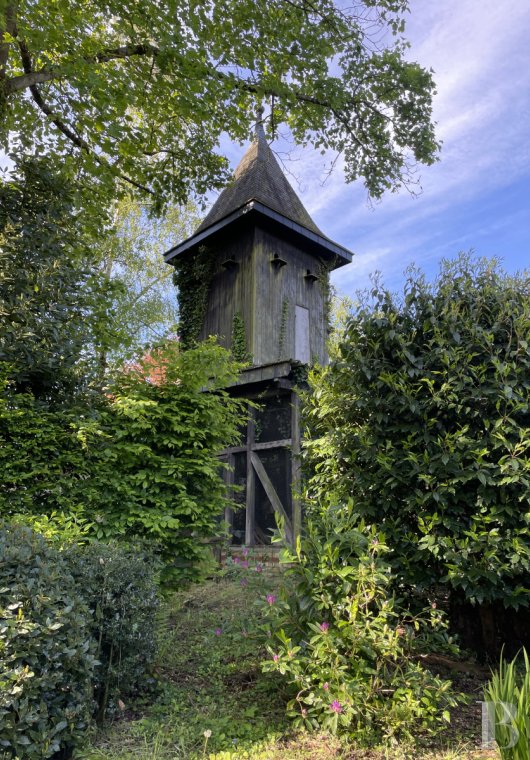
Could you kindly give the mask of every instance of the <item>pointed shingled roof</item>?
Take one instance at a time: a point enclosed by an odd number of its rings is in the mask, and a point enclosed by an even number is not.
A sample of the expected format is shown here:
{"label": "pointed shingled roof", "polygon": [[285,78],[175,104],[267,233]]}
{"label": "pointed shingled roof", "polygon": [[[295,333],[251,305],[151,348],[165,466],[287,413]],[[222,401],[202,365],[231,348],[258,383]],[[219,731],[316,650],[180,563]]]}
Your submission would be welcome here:
{"label": "pointed shingled roof", "polygon": [[248,215],[255,219],[266,219],[268,224],[281,229],[283,235],[303,240],[307,251],[331,261],[333,270],[352,261],[352,253],[341,245],[334,242],[324,235],[313,221],[283,173],[267,143],[262,122],[263,109],[259,109],[254,139],[237,168],[232,181],[222,192],[205,218],[192,235],[172,248],[164,254],[165,261],[170,264],[178,256],[191,251]]}
{"label": "pointed shingled roof", "polygon": [[292,221],[325,238],[314,222],[286,178],[267,142],[260,114],[259,112],[254,139],[235,171],[233,180],[222,192],[215,203],[194,234],[200,233],[226,217],[252,200],[258,201]]}

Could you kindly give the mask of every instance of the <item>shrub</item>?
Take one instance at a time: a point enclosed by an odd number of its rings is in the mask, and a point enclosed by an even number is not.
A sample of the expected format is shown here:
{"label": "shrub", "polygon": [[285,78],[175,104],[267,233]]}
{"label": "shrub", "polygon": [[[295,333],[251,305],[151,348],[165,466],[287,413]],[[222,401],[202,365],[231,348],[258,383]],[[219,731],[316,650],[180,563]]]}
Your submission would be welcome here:
{"label": "shrub", "polygon": [[76,582],[79,595],[83,598],[90,612],[90,630],[96,645],[97,666],[94,681],[98,723],[116,711],[119,699],[126,700],[153,683],[151,668],[156,654],[155,617],[158,609],[157,580],[156,575],[158,567],[153,558],[134,549],[96,543],[92,543],[85,546],[75,546],[64,552],[67,564]]}
{"label": "shrub", "polygon": [[[15,393],[6,378],[8,368],[0,363],[0,469],[2,476],[0,483],[0,514],[7,516],[18,514],[34,515],[41,519],[43,515],[71,515],[82,513],[84,506],[94,501],[98,497],[93,492],[93,458],[87,450],[86,443],[88,438],[89,419],[74,408],[60,408],[52,410],[40,402],[30,393]],[[99,437],[95,431],[93,438],[97,441]]]}
{"label": "shrub", "polygon": [[166,563],[162,582],[176,584],[183,578],[197,578],[198,565],[204,554],[203,540],[219,533],[219,518],[231,501],[220,473],[219,451],[237,442],[246,402],[231,398],[223,389],[235,379],[239,366],[232,361],[228,352],[210,341],[182,353],[175,342],[147,357],[117,377],[107,398],[95,409],[46,409],[29,394],[15,393],[8,386],[0,396],[0,510],[1,514],[53,515],[57,526],[73,517],[88,526],[93,539],[134,541],[142,538],[158,545]]}
{"label": "shrub", "polygon": [[246,417],[246,401],[231,398],[224,388],[236,379],[239,365],[233,362],[229,353],[211,339],[188,351],[180,351],[176,341],[158,350],[155,361],[151,354],[118,379],[113,389],[113,398],[103,418],[103,424],[111,442],[101,453],[97,473],[101,501],[93,511],[98,538],[142,538],[159,543],[165,564],[161,582],[176,584],[183,578],[194,579],[205,550],[203,540],[219,533],[219,520],[230,503],[226,485],[220,476],[221,464],[217,456],[221,450],[239,441],[241,421]]}
{"label": "shrub", "polygon": [[42,538],[27,528],[6,525],[0,525],[0,747],[6,756],[29,760],[47,758],[78,743],[89,724],[92,708],[91,685],[95,662],[85,606],[80,600],[72,578],[60,554],[48,546]]}
{"label": "shrub", "polygon": [[288,705],[288,712],[298,725],[354,734],[357,740],[393,740],[400,738],[415,739],[418,730],[437,731],[449,716],[448,709],[458,701],[450,689],[451,684],[433,675],[419,663],[419,654],[428,646],[450,646],[451,642],[444,636],[442,615],[432,607],[420,615],[414,615],[402,608],[389,593],[390,568],[383,558],[388,550],[374,529],[370,530],[345,507],[329,509],[319,521],[308,521],[306,537],[299,543],[296,554],[284,558],[294,564],[285,572],[285,582],[278,599],[273,593],[263,602],[268,618],[266,627],[274,639],[268,646],[269,658],[263,665],[265,671],[278,670],[295,688],[296,695]]}
{"label": "shrub", "polygon": [[493,675],[485,690],[485,703],[488,708],[491,729],[503,760],[530,760],[530,661],[527,652],[523,649],[524,673],[518,673],[519,657],[508,663],[501,657],[499,668]]}
{"label": "shrub", "polygon": [[337,357],[330,367],[312,375],[313,394],[308,403],[308,419],[314,439],[306,442],[312,471],[311,490],[318,502],[352,499],[355,511],[391,538],[391,562],[396,582],[425,590],[442,583],[453,590],[453,598],[486,605],[498,603],[507,607],[529,606],[530,554],[530,279],[528,275],[509,276],[495,263],[462,256],[454,262],[445,262],[436,283],[428,285],[422,276],[412,271],[400,299],[375,282],[370,301],[364,300],[348,322]]}

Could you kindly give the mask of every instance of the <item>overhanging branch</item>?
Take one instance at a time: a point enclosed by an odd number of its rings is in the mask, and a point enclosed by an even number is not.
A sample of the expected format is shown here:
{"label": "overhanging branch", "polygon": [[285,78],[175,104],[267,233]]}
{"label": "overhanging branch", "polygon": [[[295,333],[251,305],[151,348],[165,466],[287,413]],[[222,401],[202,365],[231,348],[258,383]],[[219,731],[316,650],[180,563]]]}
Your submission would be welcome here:
{"label": "overhanging branch", "polygon": [[[61,133],[67,137],[72,143],[95,159],[101,165],[110,170],[120,179],[148,194],[154,195],[153,191],[147,187],[118,171],[103,158],[94,152],[86,141],[75,131],[54,113],[53,109],[48,105],[42,96],[36,84],[29,85],[29,87],[33,100],[41,111],[45,114]],[[23,40],[18,41],[23,66],[27,75],[32,75],[32,63],[28,48]]]}

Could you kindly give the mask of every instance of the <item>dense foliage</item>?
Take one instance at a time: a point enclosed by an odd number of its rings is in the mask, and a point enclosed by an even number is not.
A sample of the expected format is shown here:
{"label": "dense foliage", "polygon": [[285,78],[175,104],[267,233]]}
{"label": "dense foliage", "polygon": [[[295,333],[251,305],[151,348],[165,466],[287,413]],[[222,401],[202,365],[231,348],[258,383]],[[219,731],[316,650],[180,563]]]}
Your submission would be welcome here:
{"label": "dense foliage", "polygon": [[88,520],[92,535],[102,539],[119,538],[125,540],[147,538],[159,547],[166,563],[163,579],[193,577],[203,552],[202,540],[219,532],[219,519],[230,500],[220,474],[219,451],[238,440],[240,422],[244,413],[244,402],[231,399],[223,389],[235,378],[238,368],[226,351],[210,341],[186,352],[179,352],[177,342],[150,354],[116,378],[105,404],[90,412],[68,409],[51,410],[44,408],[29,394],[12,393],[9,384],[0,398],[0,513],[10,515],[21,513],[37,515],[73,515]]}
{"label": "dense foliage", "polygon": [[308,143],[344,154],[347,180],[363,177],[372,196],[410,180],[410,159],[432,164],[437,150],[431,119],[432,78],[429,72],[407,58],[402,33],[407,0],[357,0],[349,7],[327,0],[295,3],[282,0],[241,0],[198,2],[175,0],[162,4],[149,0],[91,0],[73,4],[60,0],[0,0],[0,145],[6,152],[43,150],[62,157],[74,153],[82,176],[89,177],[114,199],[117,180],[150,196],[159,204],[171,198],[181,204],[194,192],[203,193],[227,181],[227,160],[218,153],[219,138],[226,133],[233,142],[246,140],[258,104],[267,99],[272,106],[271,133],[279,122],[287,122],[297,143]]}
{"label": "dense foliage", "polygon": [[219,532],[219,520],[230,501],[222,478],[218,454],[224,447],[237,443],[240,433],[240,424],[245,415],[245,402],[231,398],[224,388],[235,380],[239,366],[232,361],[229,354],[212,340],[187,351],[180,351],[176,342],[139,362],[137,366],[121,376],[114,389],[114,396],[101,421],[113,443],[101,449],[97,476],[100,496],[95,516],[98,537],[141,536],[159,543],[166,565],[162,580],[195,575],[197,561],[204,555],[203,540]]}
{"label": "dense foliage", "polygon": [[16,165],[10,179],[0,180],[0,362],[10,365],[10,377],[17,391],[28,391],[43,402],[72,401],[72,397],[88,387],[99,374],[98,353],[110,344],[109,321],[112,289],[93,254],[93,246],[97,225],[100,240],[106,236],[100,225],[106,220],[100,213],[97,220],[84,204],[83,194],[75,188],[68,163],[64,163],[60,171],[50,169],[50,161],[34,158]]}
{"label": "dense foliage", "polygon": [[411,272],[402,298],[391,294],[376,282],[371,293],[372,300],[363,302],[348,322],[342,342],[330,367],[312,376],[313,392],[308,408],[308,421],[315,439],[307,444],[313,475],[309,489],[323,499],[350,499],[364,520],[385,534],[393,552],[390,558],[396,583],[425,589],[443,583],[468,601],[516,607],[530,603],[530,280],[527,274],[508,276],[497,264],[462,256],[453,263],[446,262],[432,287],[417,272]]}
{"label": "dense foliage", "polygon": [[288,712],[298,725],[314,729],[320,726],[334,732],[349,733],[358,741],[394,741],[399,738],[415,740],[420,729],[436,732],[449,720],[448,708],[457,704],[449,682],[436,677],[422,666],[418,656],[428,648],[447,647],[451,644],[445,635],[442,616],[433,607],[416,616],[401,607],[390,591],[390,568],[384,557],[388,550],[374,528],[369,529],[346,507],[331,508],[316,521],[309,521],[306,527],[307,534],[298,545],[296,553],[284,558],[293,564],[285,572],[285,581],[280,596],[268,595],[264,607],[267,612],[267,627],[274,638],[268,640],[269,659],[263,664],[264,670],[280,671],[294,687],[296,694],[288,706]]}
{"label": "dense foliage", "polygon": [[47,546],[43,539],[28,529],[4,525],[0,529],[0,744],[4,757],[25,760],[41,760],[72,746],[82,738],[89,724],[92,711],[92,681],[95,664],[95,645],[91,639],[87,609],[82,602],[66,565],[60,554]]}
{"label": "dense foliage", "polygon": [[122,703],[144,691],[153,683],[152,667],[156,653],[155,619],[159,604],[157,593],[157,564],[155,558],[132,549],[125,549],[118,546],[93,542],[85,546],[72,546],[65,553],[66,564],[75,581],[80,598],[85,601],[88,611],[89,629],[95,644],[95,654],[98,664],[94,674],[94,685],[98,722],[115,712]]}

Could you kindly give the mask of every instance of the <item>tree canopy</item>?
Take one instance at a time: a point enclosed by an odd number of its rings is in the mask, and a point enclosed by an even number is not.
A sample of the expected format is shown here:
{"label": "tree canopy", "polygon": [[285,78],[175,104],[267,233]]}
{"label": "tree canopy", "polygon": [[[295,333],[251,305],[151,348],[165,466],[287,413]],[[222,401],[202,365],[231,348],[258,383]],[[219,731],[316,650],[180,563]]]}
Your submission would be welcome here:
{"label": "tree canopy", "polygon": [[405,59],[406,44],[401,36],[407,0],[356,0],[347,7],[329,0],[174,0],[163,3],[141,0],[0,0],[0,147],[8,152],[44,149],[60,156],[75,153],[81,173],[113,193],[122,182],[151,197],[157,209],[169,200],[182,204],[193,193],[202,193],[227,181],[228,163],[218,150],[223,134],[236,141],[246,140],[258,104],[270,105],[269,134],[273,134],[278,123],[287,122],[295,141],[344,154],[346,180],[363,177],[370,194],[375,197],[407,181],[411,162],[433,163],[437,149],[431,118],[431,102],[434,86],[430,72]]}
{"label": "tree canopy", "polygon": [[173,281],[173,269],[164,263],[162,254],[178,241],[190,236],[200,221],[196,206],[190,202],[184,207],[170,205],[154,225],[149,215],[149,208],[129,197],[120,199],[114,206],[112,233],[102,237],[97,246],[103,269],[103,279],[108,278],[114,286],[112,312],[109,316],[109,331],[118,338],[110,349],[109,364],[119,364],[141,352],[148,345],[157,344],[176,334],[179,319],[176,290]]}

